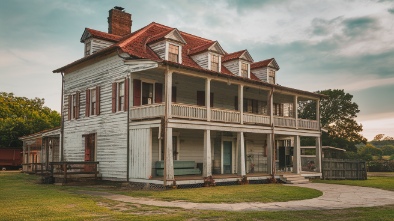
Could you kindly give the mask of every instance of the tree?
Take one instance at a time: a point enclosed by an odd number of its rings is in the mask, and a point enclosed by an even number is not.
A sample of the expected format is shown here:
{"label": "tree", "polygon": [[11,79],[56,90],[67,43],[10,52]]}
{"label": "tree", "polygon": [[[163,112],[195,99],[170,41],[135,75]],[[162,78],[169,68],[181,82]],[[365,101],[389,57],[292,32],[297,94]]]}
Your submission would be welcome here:
{"label": "tree", "polygon": [[394,146],[392,145],[386,145],[382,147],[381,146],[382,153],[383,155],[388,156],[393,155],[394,153]]}
{"label": "tree", "polygon": [[382,150],[376,147],[371,144],[366,144],[365,146],[361,147],[358,151],[358,153],[362,156],[370,155],[375,156],[381,156],[382,154]]}
{"label": "tree", "polygon": [[[360,111],[357,104],[352,101],[353,95],[346,93],[342,90],[334,89],[335,90],[328,89],[330,90],[317,91],[317,93],[323,94],[329,97],[326,99],[322,99],[320,103],[321,122],[322,128],[326,129],[328,132],[323,132],[322,137],[322,141],[323,145],[340,147],[350,151],[356,151],[357,149],[355,145],[361,143],[366,143],[367,139],[363,137],[360,133],[362,130],[362,125],[357,123],[355,119]],[[316,101],[307,101],[305,102],[300,102],[298,107],[299,118],[310,119],[316,119]],[[307,141],[308,145],[311,144]]]}
{"label": "tree", "polygon": [[384,135],[385,134],[378,134],[374,137],[373,141],[379,141],[383,139]]}
{"label": "tree", "polygon": [[37,98],[31,99],[24,97],[17,97],[12,93],[0,92],[0,147],[18,147],[22,145],[22,142],[17,138],[20,137],[55,127],[60,126],[60,120],[61,118],[59,113],[45,106],[44,105],[44,99]]}

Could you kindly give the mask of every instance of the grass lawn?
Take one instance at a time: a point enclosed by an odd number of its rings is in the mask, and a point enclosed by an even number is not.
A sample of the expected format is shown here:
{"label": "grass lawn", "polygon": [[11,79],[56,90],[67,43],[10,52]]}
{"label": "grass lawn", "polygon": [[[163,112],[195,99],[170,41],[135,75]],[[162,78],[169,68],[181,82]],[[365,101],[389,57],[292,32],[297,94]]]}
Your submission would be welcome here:
{"label": "grass lawn", "polygon": [[390,177],[385,174],[385,176],[379,177],[375,172],[374,176],[368,176],[368,180],[314,180],[313,182],[319,183],[338,184],[349,185],[358,186],[369,187],[378,188],[386,190],[394,191],[394,176]]}
{"label": "grass lawn", "polygon": [[[19,173],[6,173],[0,172],[0,220],[93,220],[205,220],[209,221],[214,220],[394,220],[394,205],[382,207],[364,208],[358,208],[341,210],[313,211],[295,211],[273,212],[234,212],[212,211],[187,210],[175,208],[161,208],[108,200],[98,197],[94,197],[78,194],[77,191],[88,187],[62,186],[35,184],[37,177],[32,175],[27,175]],[[249,185],[243,187],[247,189],[256,186],[266,186],[264,185]],[[88,190],[103,190],[93,186]],[[261,189],[253,189],[256,191],[261,191]],[[215,190],[218,188],[206,188]],[[165,191],[170,193],[175,191]]]}
{"label": "grass lawn", "polygon": [[118,192],[122,194],[137,197],[142,197],[153,198],[166,201],[181,200],[200,203],[227,203],[250,202],[261,202],[265,203],[272,202],[282,202],[294,200],[298,200],[315,198],[321,196],[322,192],[313,189],[291,186],[285,186],[277,184],[266,184],[262,185],[248,185],[226,186],[222,186],[207,188],[185,189],[179,189],[168,191],[138,191]]}

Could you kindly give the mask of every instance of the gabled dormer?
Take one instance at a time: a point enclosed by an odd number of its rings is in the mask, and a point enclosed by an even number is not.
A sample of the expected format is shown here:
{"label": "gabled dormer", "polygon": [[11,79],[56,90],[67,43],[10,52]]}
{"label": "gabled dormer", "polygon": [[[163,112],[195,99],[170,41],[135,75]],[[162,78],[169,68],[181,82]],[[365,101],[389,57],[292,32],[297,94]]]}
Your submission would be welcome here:
{"label": "gabled dormer", "polygon": [[247,78],[250,78],[250,66],[253,62],[253,59],[247,50],[244,50],[236,52],[230,54],[226,54],[223,58],[222,62],[225,67],[231,72],[235,75],[240,76]]}
{"label": "gabled dormer", "polygon": [[225,53],[225,52],[221,46],[217,41],[213,41],[215,42],[210,42],[204,45],[191,49],[188,54],[199,66],[205,69],[217,72],[221,72],[221,62],[222,58]]}
{"label": "gabled dormer", "polygon": [[159,34],[154,36],[148,40],[147,44],[161,59],[171,61],[177,63],[182,63],[182,46],[186,44],[186,42],[183,38],[180,33],[177,29],[172,29],[172,30],[160,33]]}
{"label": "gabled dormer", "polygon": [[268,59],[251,64],[251,69],[254,74],[261,80],[272,84],[276,84],[277,80],[276,77],[276,73],[280,68],[275,59],[273,58],[269,59]]}
{"label": "gabled dormer", "polygon": [[84,56],[88,56],[117,42],[118,42],[121,37],[121,36],[116,35],[103,32],[87,28],[86,27],[80,40],[81,43],[84,43]]}

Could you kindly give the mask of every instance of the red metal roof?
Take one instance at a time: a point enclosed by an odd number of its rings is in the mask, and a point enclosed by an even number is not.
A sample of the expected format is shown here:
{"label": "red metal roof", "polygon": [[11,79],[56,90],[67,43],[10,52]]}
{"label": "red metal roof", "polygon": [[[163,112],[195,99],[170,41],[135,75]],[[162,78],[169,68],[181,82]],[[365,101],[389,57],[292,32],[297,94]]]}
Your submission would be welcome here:
{"label": "red metal roof", "polygon": [[115,42],[119,41],[122,37],[123,36],[120,36],[103,32],[88,28],[86,28],[86,31],[89,32],[92,37],[97,38],[104,40]]}
{"label": "red metal roof", "polygon": [[271,59],[267,59],[262,61],[256,62],[251,64],[251,69],[254,69],[263,67],[267,67],[274,59],[275,58],[269,58]]}
{"label": "red metal roof", "polygon": [[223,59],[222,57],[222,62],[224,62],[240,58],[241,55],[245,52],[247,51],[245,50],[240,50],[242,51],[235,52],[228,54],[224,55]]}

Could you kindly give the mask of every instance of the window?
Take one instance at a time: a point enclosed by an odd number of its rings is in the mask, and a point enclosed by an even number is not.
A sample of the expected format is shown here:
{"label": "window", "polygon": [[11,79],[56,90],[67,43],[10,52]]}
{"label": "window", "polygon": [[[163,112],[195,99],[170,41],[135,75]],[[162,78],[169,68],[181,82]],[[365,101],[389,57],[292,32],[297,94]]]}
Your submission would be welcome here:
{"label": "window", "polygon": [[241,63],[241,75],[242,77],[246,77],[247,79],[248,75],[248,64],[246,63]]}
{"label": "window", "polygon": [[90,89],[86,90],[86,105],[85,116],[88,117],[92,115],[99,115],[100,113],[100,88],[98,85],[97,87]]}
{"label": "window", "polygon": [[142,82],[142,105],[151,104],[153,103],[153,84],[151,83]]}
{"label": "window", "polygon": [[[207,105],[205,103],[205,91],[197,91],[197,105],[199,106],[203,106]],[[214,94],[212,93],[210,93],[210,107],[214,107],[213,106],[214,101],[213,103]]]}
{"label": "window", "polygon": [[86,56],[90,55],[91,47],[91,42],[87,42],[85,45],[85,56]]}
{"label": "window", "polygon": [[174,62],[179,62],[179,46],[173,45],[174,44],[169,44],[169,49],[168,60]]}
{"label": "window", "polygon": [[120,111],[124,111],[128,109],[129,97],[129,81],[126,77],[123,81],[117,82],[112,83],[112,112],[114,113]]}
{"label": "window", "polygon": [[213,55],[212,53],[211,58],[211,70],[214,71],[219,72],[219,56],[217,55]]}
{"label": "window", "polygon": [[124,82],[119,82],[118,84],[118,88],[117,95],[118,93],[117,99],[118,103],[117,107],[117,111],[124,111],[125,95],[125,87]]}
{"label": "window", "polygon": [[68,120],[74,119],[78,119],[79,118],[80,106],[80,93],[78,92],[74,93],[76,94],[70,95],[68,97]]}
{"label": "window", "polygon": [[[267,113],[267,105],[266,101],[261,101],[254,99],[244,98],[243,103],[243,112],[247,113],[260,114],[266,115]],[[238,110],[238,96],[235,96],[234,105],[235,110]]]}
{"label": "window", "polygon": [[273,106],[273,115],[279,116],[283,116],[283,104],[278,103],[274,103]]}
{"label": "window", "polygon": [[275,84],[275,71],[271,70],[269,72],[269,83]]}

